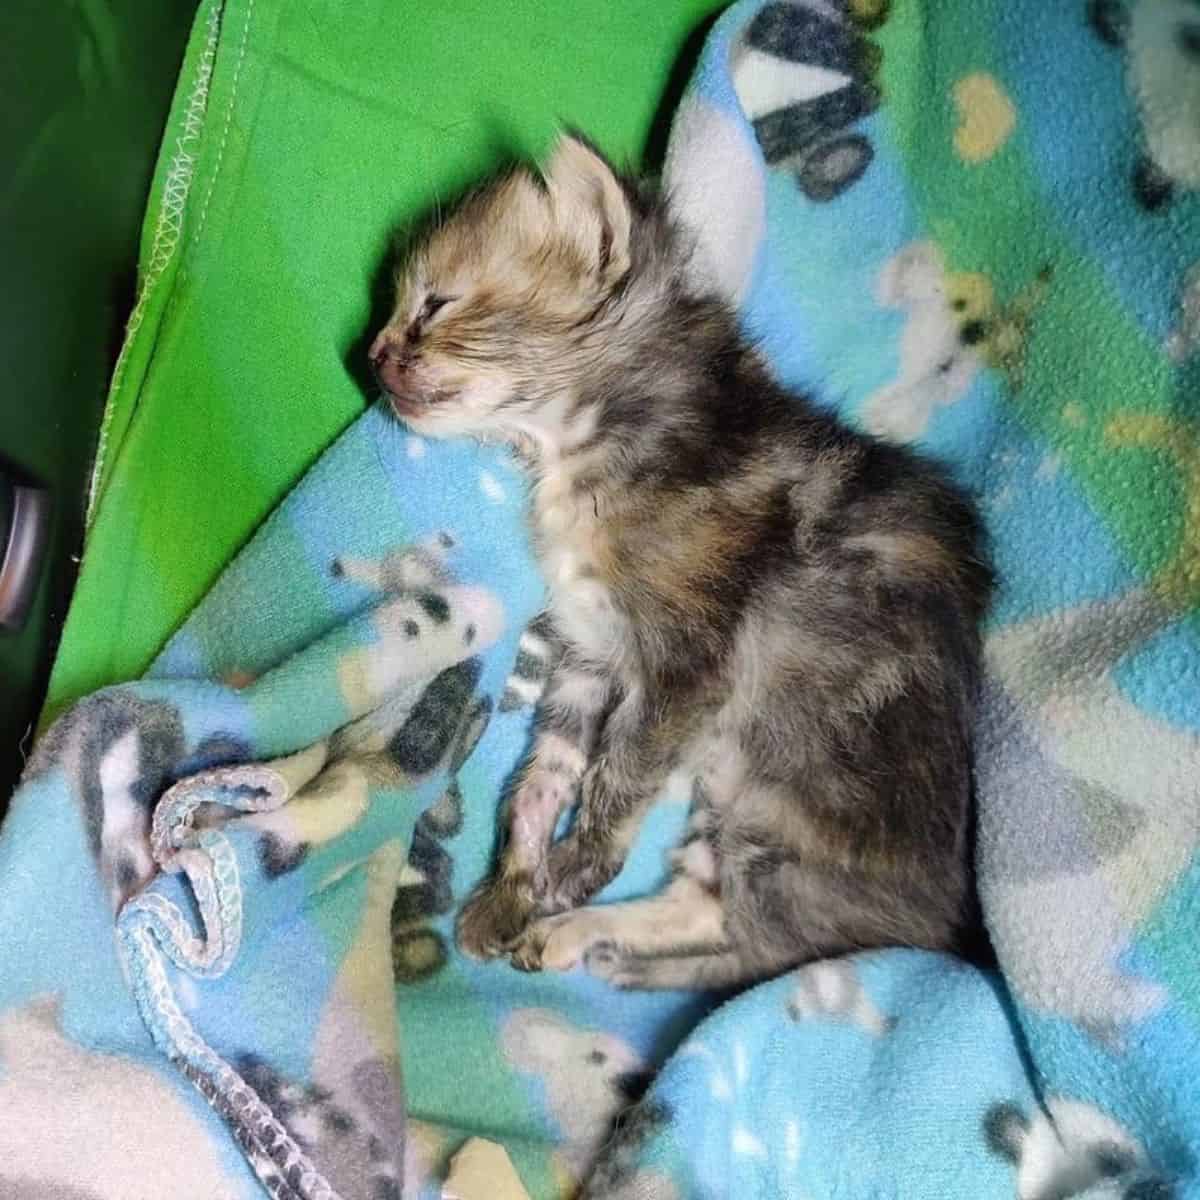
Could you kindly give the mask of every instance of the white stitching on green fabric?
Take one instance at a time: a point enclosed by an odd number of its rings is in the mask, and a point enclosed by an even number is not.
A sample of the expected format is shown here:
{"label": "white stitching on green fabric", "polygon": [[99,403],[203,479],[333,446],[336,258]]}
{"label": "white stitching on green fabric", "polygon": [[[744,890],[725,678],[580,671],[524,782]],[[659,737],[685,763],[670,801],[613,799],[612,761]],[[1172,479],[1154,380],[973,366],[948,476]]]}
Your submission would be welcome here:
{"label": "white stitching on green fabric", "polygon": [[162,199],[148,261],[139,283],[137,299],[126,326],[126,331],[113,373],[99,433],[96,453],[89,482],[85,522],[89,527],[93,518],[99,483],[107,456],[113,409],[112,401],[121,386],[130,347],[143,322],[149,299],[176,250],[182,230],[184,210],[194,177],[196,157],[192,152],[202,133],[219,39],[224,0],[212,0],[211,10],[207,18],[204,48],[198,61],[194,83],[183,115],[183,127],[175,143],[175,149],[164,182]]}
{"label": "white stitching on green fabric", "polygon": [[220,174],[232,121],[244,61],[248,42],[249,31],[254,8],[255,0],[249,0],[231,86],[231,91],[216,160],[192,241],[193,245],[197,244],[203,232],[206,223],[210,203]]}

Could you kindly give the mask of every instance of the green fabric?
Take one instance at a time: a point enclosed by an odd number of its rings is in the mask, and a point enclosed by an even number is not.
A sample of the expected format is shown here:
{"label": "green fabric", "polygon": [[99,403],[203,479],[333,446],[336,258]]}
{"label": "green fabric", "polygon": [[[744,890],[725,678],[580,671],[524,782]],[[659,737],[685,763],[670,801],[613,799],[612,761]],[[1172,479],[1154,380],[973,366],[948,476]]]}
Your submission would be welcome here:
{"label": "green fabric", "polygon": [[137,676],[241,544],[322,449],[361,411],[370,389],[362,369],[366,334],[386,314],[386,253],[396,229],[423,216],[513,153],[537,154],[559,121],[584,127],[618,159],[638,160],[661,137],[705,18],[721,6],[712,0],[579,0],[467,0],[427,5],[368,0],[347,7],[341,0],[205,0],[198,13],[151,196],[142,240],[142,296],[110,395],[83,567],[51,683],[47,714],[104,684]]}

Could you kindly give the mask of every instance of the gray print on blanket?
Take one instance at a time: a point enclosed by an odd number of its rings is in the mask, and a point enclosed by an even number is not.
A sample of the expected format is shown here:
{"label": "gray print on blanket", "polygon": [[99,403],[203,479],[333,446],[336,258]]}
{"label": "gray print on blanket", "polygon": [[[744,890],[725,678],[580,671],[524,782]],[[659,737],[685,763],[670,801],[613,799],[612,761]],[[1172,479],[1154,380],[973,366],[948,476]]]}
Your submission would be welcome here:
{"label": "gray print on blanket", "polygon": [[37,743],[23,779],[26,783],[60,767],[83,808],[88,839],[114,912],[149,880],[157,870],[150,852],[149,831],[154,806],[162,793],[177,780],[208,768],[246,761],[250,749],[232,734],[216,733],[204,738],[191,754],[187,754],[182,720],[177,708],[168,702],[144,698],[128,688],[114,688],[84,699],[57,721]]}
{"label": "gray print on blanket", "polygon": [[[234,1063],[240,1075],[265,1103],[340,1195],[375,1200],[400,1200],[401,1185],[396,1147],[403,1145],[403,1128],[396,1128],[393,1073],[384,1063],[366,1062],[357,1066],[350,1087],[336,1096],[327,1088],[293,1082],[256,1056],[243,1055]],[[260,1147],[247,1145],[246,1149],[269,1194],[290,1198],[299,1182],[284,1165],[275,1163]],[[356,1111],[346,1103],[348,1097],[358,1102]],[[230,1124],[236,1135],[241,1127],[234,1121]]]}
{"label": "gray print on blanket", "polygon": [[1011,1163],[1016,1170],[1016,1200],[1056,1200],[1085,1193],[1090,1200],[1171,1200],[1175,1192],[1169,1182],[1149,1173],[1142,1147],[1122,1126],[1089,1104],[1053,1096],[1044,1109],[1027,1114],[1014,1103],[998,1103],[988,1108],[983,1121],[983,1136],[990,1150]]}
{"label": "gray print on blanket", "polygon": [[812,201],[825,202],[835,199],[862,178],[875,154],[869,138],[853,127],[878,109],[881,98],[877,77],[881,56],[878,46],[863,35],[883,22],[887,13],[887,3],[843,3],[835,7],[820,0],[787,0],[766,5],[750,22],[735,53],[731,71],[740,104],[752,124],[768,167],[792,170],[803,194]]}
{"label": "gray print on blanket", "polygon": [[474,750],[487,727],[492,711],[492,699],[475,695],[482,667],[480,660],[474,657],[444,671],[429,685],[402,728],[389,743],[388,751],[401,771],[414,778],[420,773],[450,772],[450,782],[440,798],[422,814],[415,827],[406,871],[402,877],[392,910],[393,963],[397,982],[409,982],[426,977],[445,962],[447,950],[442,934],[427,925],[429,918],[447,913],[453,905],[453,859],[442,843],[460,833],[463,823],[463,799],[457,774]]}
{"label": "gray print on blanket", "polygon": [[671,1123],[673,1116],[672,1108],[662,1099],[648,1097],[619,1117],[612,1133],[588,1178],[579,1200],[675,1200],[679,1193],[670,1178],[656,1171],[643,1168],[640,1163],[643,1154],[654,1137]]}

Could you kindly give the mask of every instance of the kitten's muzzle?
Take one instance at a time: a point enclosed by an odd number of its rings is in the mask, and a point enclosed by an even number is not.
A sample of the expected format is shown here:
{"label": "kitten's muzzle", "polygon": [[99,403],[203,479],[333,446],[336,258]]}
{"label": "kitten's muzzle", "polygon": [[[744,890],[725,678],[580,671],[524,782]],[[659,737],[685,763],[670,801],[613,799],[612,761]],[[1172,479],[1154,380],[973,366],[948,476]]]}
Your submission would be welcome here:
{"label": "kitten's muzzle", "polygon": [[402,415],[411,415],[423,406],[412,377],[413,355],[407,346],[398,344],[381,334],[372,346],[369,355],[370,364],[377,383],[388,395],[396,411]]}
{"label": "kitten's muzzle", "polygon": [[404,390],[406,376],[413,361],[413,356],[407,347],[383,340],[382,337],[376,340],[369,353],[369,361],[377,382],[386,390],[393,393]]}

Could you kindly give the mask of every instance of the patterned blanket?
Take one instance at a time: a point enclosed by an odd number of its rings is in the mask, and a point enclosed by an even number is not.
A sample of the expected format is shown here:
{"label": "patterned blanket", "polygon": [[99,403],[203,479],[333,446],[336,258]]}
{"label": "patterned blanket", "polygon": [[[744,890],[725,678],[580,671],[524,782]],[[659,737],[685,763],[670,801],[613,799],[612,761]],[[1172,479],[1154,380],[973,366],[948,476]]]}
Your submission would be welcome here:
{"label": "patterned blanket", "polygon": [[[665,178],[698,238],[696,269],[735,301],[778,372],[885,437],[918,441],[950,462],[982,500],[1003,586],[993,617],[978,748],[980,886],[1001,969],[992,976],[933,955],[893,950],[807,967],[717,1007],[714,997],[620,994],[586,975],[530,976],[461,959],[449,940],[454,905],[488,869],[499,799],[523,752],[548,653],[535,619],[543,595],[523,531],[523,480],[500,452],[415,439],[380,409],[370,410],[323,458],[238,557],[142,680],[91,696],[41,738],[0,837],[0,1194],[78,1197],[339,1197],[438,1196],[449,1155],[474,1132],[504,1143],[531,1196],[570,1193],[648,1200],[722,1196],[1183,1200],[1200,1194],[1200,976],[1194,952],[1200,895],[1200,11],[1194,0],[1129,2],[742,0],[717,23],[675,122]],[[673,780],[608,898],[652,890],[687,817],[688,780]]]}

